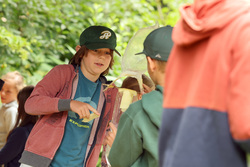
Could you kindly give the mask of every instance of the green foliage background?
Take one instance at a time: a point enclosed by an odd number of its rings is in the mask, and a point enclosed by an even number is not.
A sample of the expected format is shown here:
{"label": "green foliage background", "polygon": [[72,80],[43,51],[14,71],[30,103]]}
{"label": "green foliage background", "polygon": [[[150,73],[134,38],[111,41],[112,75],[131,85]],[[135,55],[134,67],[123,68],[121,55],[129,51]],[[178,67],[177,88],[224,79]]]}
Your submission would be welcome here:
{"label": "green foliage background", "polygon": [[[96,0],[0,0],[0,76],[9,71],[19,70],[25,78],[26,83],[35,85],[51,68],[58,64],[67,64],[69,60],[75,52],[75,47],[78,43],[80,33],[86,28],[92,25],[103,25],[111,28],[117,33],[118,43],[117,48],[122,55],[130,38],[141,28],[152,26],[157,22],[162,26],[169,24],[173,26],[179,18],[179,14],[178,9],[181,4],[192,0],[114,0],[110,1]],[[113,69],[109,75],[115,77],[119,76],[121,69],[120,62],[122,58],[115,56],[116,62]]]}

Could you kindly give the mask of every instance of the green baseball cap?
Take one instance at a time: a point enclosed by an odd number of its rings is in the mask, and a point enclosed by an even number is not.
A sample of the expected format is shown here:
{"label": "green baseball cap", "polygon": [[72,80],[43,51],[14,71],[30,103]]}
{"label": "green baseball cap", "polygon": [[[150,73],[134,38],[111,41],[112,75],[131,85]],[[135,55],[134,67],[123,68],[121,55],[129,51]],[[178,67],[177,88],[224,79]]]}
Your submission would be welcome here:
{"label": "green baseball cap", "polygon": [[163,61],[167,61],[173,45],[172,37],[172,29],[174,29],[170,26],[164,26],[166,27],[161,27],[154,30],[148,35],[144,41],[143,46],[144,44],[144,48],[142,52],[136,54],[134,55],[144,54],[147,56],[152,57],[150,58]]}
{"label": "green baseball cap", "polygon": [[90,26],[83,31],[80,36],[80,44],[81,46],[84,45],[89,49],[93,50],[103,48],[108,48],[113,50],[120,56],[121,56],[119,52],[115,49],[116,47],[116,36],[114,32],[114,31],[109,28],[102,26]]}

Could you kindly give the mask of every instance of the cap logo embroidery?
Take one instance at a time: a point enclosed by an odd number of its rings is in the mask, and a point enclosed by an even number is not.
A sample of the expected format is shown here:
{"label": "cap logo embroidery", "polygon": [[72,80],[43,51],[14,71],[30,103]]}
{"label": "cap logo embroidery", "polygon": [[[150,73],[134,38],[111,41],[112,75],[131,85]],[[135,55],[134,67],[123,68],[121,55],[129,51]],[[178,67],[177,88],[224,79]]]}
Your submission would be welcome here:
{"label": "cap logo embroidery", "polygon": [[154,57],[159,58],[161,59],[162,57],[161,58],[160,54],[158,54]]}
{"label": "cap logo embroidery", "polygon": [[104,31],[100,34],[103,34],[98,38],[103,39],[109,39],[111,36],[111,32],[109,31]]}

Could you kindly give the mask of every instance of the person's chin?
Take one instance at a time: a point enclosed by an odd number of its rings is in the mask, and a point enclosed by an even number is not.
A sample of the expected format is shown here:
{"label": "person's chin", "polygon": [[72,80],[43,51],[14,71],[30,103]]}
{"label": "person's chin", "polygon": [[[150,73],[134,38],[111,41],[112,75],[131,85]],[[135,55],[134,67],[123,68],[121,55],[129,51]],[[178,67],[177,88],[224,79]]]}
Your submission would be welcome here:
{"label": "person's chin", "polygon": [[5,104],[7,104],[13,101],[9,101],[5,99],[1,99],[1,102]]}

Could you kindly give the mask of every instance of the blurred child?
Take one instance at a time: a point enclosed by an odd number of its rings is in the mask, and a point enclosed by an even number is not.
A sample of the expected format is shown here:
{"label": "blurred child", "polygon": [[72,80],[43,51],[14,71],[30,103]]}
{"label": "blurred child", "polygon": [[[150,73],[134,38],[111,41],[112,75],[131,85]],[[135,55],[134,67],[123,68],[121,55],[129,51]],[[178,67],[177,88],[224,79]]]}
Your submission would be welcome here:
{"label": "blurred child", "polygon": [[185,4],[180,7],[180,19],[174,28],[172,37],[174,44],[166,70],[164,89],[162,122],[160,130],[159,145],[160,167],[244,167],[249,166],[246,160],[246,153],[250,153],[250,43],[250,2],[243,0],[194,0],[192,4]]}
{"label": "blurred child", "polygon": [[[140,100],[142,96],[142,92],[141,94],[139,84],[136,78],[132,77],[128,77],[126,78],[125,78],[121,86],[121,88],[125,88],[129,89],[134,90],[137,92],[138,96],[138,100]],[[142,75],[143,89],[144,93],[148,93],[155,89],[155,85],[154,83],[147,75],[143,74]]]}
{"label": "blurred child", "polygon": [[24,109],[24,105],[27,99],[30,95],[34,88],[34,86],[27,86],[22,89],[19,92],[17,96],[18,106],[18,113],[14,128],[12,129],[8,135],[6,144],[5,145],[0,151],[0,166],[2,163],[6,167],[15,167],[20,166],[19,160],[24,149],[25,144],[31,130],[36,122],[38,118],[38,116],[33,116],[26,113]]}
{"label": "blurred child", "polygon": [[2,80],[5,82],[0,92],[1,96],[1,100],[2,106],[0,109],[0,149],[5,145],[7,136],[9,132],[14,126],[16,118],[18,105],[16,99],[17,101],[17,95],[20,89],[22,89],[24,85],[23,78],[19,72],[17,71],[13,71],[15,72],[9,72],[6,74],[2,76]]}
{"label": "blurred child", "polygon": [[[90,26],[81,33],[80,38],[80,45],[76,45],[76,54],[73,56],[68,65],[59,65],[55,67],[38,83],[25,105],[26,112],[33,115],[42,115],[35,126],[32,130],[26,144],[25,149],[20,160],[22,166],[27,165],[40,167],[53,166],[57,167],[68,166],[82,166],[91,167],[96,166],[103,140],[107,124],[111,120],[107,118],[109,111],[103,107],[110,103],[106,99],[103,89],[108,83],[104,75],[106,75],[112,67],[114,60],[114,51],[119,54],[119,52],[115,49],[116,45],[116,34],[110,29],[103,26]],[[94,114],[97,118],[89,120]]]}
{"label": "blurred child", "polygon": [[[125,78],[122,83],[121,88],[124,88],[136,91],[137,93],[137,98],[136,100],[141,100],[143,94],[142,93],[140,90],[139,84],[136,78],[132,77],[128,76],[130,77]],[[109,124],[110,130],[105,137],[104,144],[104,145],[108,144],[111,147],[115,138],[117,130],[117,125],[113,125],[115,124],[111,122]],[[154,83],[147,75],[143,74],[142,75],[142,79],[144,91],[144,93],[148,93],[155,89],[155,87]],[[134,103],[135,101],[135,100],[133,101]]]}

